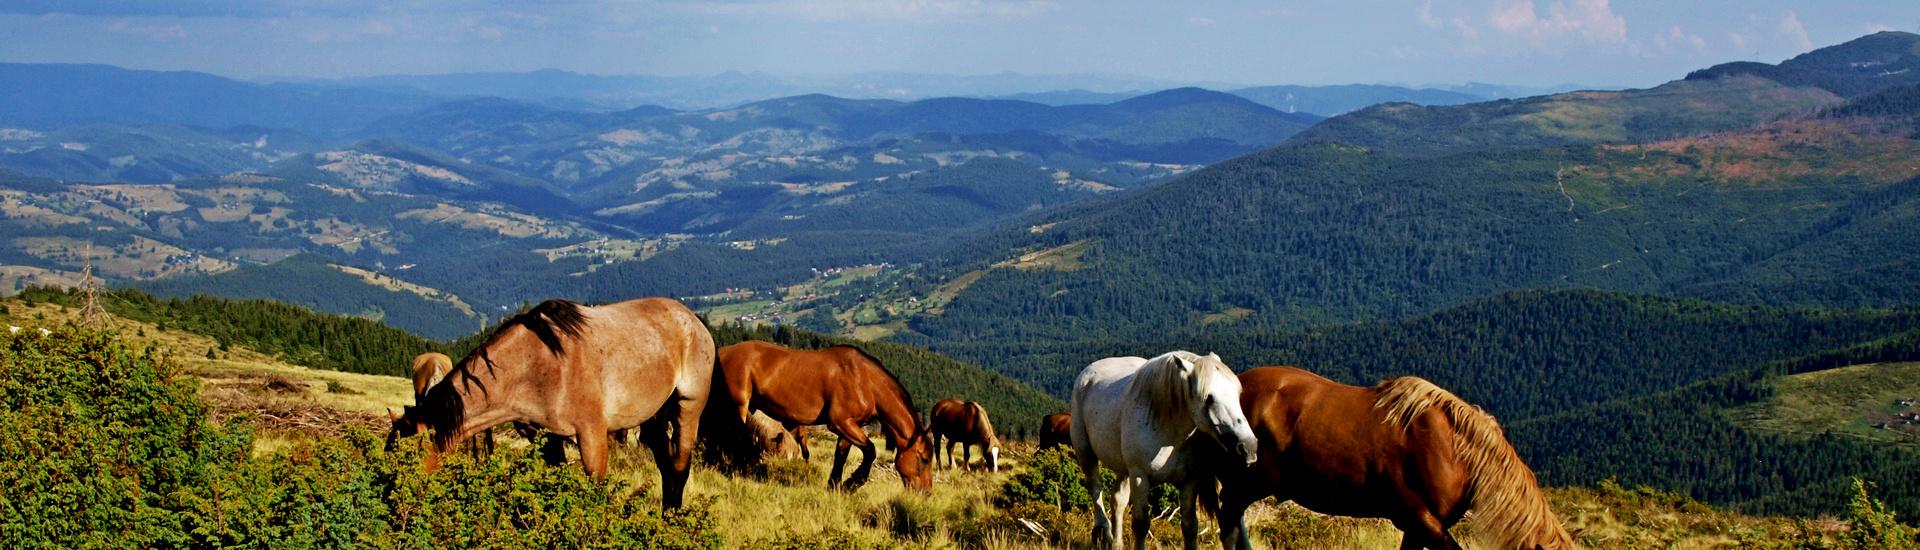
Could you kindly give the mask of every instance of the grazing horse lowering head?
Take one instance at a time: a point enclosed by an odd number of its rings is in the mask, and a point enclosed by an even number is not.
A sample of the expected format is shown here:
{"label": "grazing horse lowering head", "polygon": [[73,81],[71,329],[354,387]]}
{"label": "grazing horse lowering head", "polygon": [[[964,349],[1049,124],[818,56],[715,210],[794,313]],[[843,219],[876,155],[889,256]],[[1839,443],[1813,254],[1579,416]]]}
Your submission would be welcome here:
{"label": "grazing horse lowering head", "polygon": [[900,440],[901,435],[894,435],[888,439],[896,454],[896,470],[905,485],[913,489],[923,491],[931,490],[933,480],[932,471],[933,447],[932,442],[932,423],[917,415],[913,417],[917,426],[913,428],[911,435],[905,435],[905,441]]}
{"label": "grazing horse lowering head", "polygon": [[1216,353],[1203,356],[1175,353],[1168,358],[1176,369],[1168,369],[1186,380],[1188,410],[1195,427],[1213,437],[1224,447],[1251,466],[1256,460],[1257,440],[1242,410],[1241,403],[1241,385],[1238,378],[1223,362]]}

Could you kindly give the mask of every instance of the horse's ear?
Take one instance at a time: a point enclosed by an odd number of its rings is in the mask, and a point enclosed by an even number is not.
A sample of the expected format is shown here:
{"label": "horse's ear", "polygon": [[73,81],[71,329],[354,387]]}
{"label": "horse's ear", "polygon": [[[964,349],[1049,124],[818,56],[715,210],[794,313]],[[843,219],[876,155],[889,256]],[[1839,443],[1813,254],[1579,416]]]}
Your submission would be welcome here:
{"label": "horse's ear", "polygon": [[391,421],[396,421],[400,420],[401,416],[400,414],[396,413],[389,407],[385,410],[387,410]]}
{"label": "horse's ear", "polygon": [[1216,352],[1210,352],[1208,356],[1211,359],[1216,362],[1223,362]]}

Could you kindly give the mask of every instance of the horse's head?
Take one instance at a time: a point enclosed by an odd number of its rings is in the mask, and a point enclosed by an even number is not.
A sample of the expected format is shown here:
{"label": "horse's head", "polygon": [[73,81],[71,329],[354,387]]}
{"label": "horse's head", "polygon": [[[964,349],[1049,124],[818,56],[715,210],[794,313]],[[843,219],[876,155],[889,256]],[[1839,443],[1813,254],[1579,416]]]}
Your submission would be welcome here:
{"label": "horse's head", "polygon": [[1250,465],[1256,461],[1257,440],[1242,410],[1241,403],[1241,386],[1238,378],[1215,353],[1197,357],[1191,362],[1177,356],[1173,358],[1185,372],[1193,405],[1190,409],[1195,426],[1215,438],[1224,447],[1237,455]]}
{"label": "horse's head", "polygon": [[916,417],[916,427],[903,443],[895,439],[896,470],[902,481],[908,488],[921,491],[930,491],[932,486],[932,460],[931,423]]}
{"label": "horse's head", "polygon": [[399,438],[410,437],[418,433],[420,424],[414,417],[414,406],[403,406],[403,413],[395,413],[392,409],[388,409],[390,420],[390,428],[386,444],[386,450],[393,451]]}
{"label": "horse's head", "polygon": [[969,407],[973,410],[975,422],[978,427],[979,433],[986,449],[985,456],[986,463],[992,472],[998,472],[997,464],[1000,451],[1000,442],[984,407],[976,402],[968,402]]}

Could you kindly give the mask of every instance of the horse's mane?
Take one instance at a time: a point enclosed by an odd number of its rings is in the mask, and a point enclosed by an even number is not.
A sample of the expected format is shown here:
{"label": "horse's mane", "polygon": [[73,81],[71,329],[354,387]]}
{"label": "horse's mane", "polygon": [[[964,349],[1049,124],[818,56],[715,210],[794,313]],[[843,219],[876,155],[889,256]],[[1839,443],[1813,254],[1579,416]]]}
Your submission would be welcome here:
{"label": "horse's mane", "polygon": [[1374,408],[1384,412],[1386,422],[1403,430],[1408,429],[1419,414],[1431,408],[1443,414],[1453,426],[1455,451],[1470,470],[1468,492],[1476,515],[1487,519],[1486,529],[1495,533],[1502,548],[1573,548],[1572,542],[1541,495],[1533,472],[1520,460],[1494,417],[1438,386],[1418,377],[1404,376],[1384,382],[1375,388],[1378,393]]}
{"label": "horse's mane", "polygon": [[975,419],[979,425],[981,435],[985,436],[983,443],[992,444],[997,440],[997,435],[992,425],[985,407],[974,401],[965,401],[965,405],[975,413]]}
{"label": "horse's mane", "polygon": [[837,344],[826,349],[843,349],[853,351],[887,376],[899,393],[908,410],[908,419],[913,422],[915,433],[903,434],[889,434],[889,450],[896,450],[904,442],[896,441],[898,435],[904,435],[907,439],[906,444],[911,444],[913,439],[922,431],[923,424],[918,416],[918,408],[913,403],[911,394],[897,376],[893,373],[878,359],[859,347],[846,344]]}
{"label": "horse's mane", "polygon": [[560,299],[551,299],[542,302],[531,309],[506,320],[495,330],[481,349],[485,348],[500,339],[509,328],[516,325],[523,326],[533,333],[554,355],[565,355],[564,343],[560,335],[577,338],[586,321],[582,306],[577,303]]}
{"label": "horse's mane", "polygon": [[1156,422],[1164,424],[1192,423],[1190,412],[1191,407],[1187,381],[1180,379],[1180,370],[1170,365],[1175,356],[1193,363],[1198,357],[1184,357],[1177,354],[1192,356],[1190,352],[1176,351],[1163,354],[1147,361],[1136,374],[1136,384],[1144,383],[1141,389],[1150,402],[1146,404],[1151,411]]}
{"label": "horse's mane", "polygon": [[482,392],[487,391],[486,385],[474,377],[471,372],[476,363],[484,364],[491,372],[496,366],[486,351],[501,339],[514,326],[526,327],[554,354],[563,356],[565,352],[561,334],[577,339],[586,321],[581,305],[567,300],[550,299],[506,320],[496,327],[486,340],[450,369],[444,377],[449,383],[434,384],[413,412],[423,413],[424,420],[434,431],[433,442],[443,450],[450,446],[458,428],[464,423],[464,397],[451,382],[458,373],[462,387],[478,387]]}

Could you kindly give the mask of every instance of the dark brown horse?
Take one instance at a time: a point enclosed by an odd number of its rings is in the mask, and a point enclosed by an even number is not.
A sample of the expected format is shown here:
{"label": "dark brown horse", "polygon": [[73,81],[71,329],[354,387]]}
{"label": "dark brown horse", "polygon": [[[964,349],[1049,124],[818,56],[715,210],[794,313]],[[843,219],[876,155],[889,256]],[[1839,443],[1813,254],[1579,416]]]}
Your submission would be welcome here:
{"label": "dark brown horse", "polygon": [[[930,444],[906,388],[876,359],[853,346],[835,346],[820,350],[795,350],[762,341],[748,341],[720,349],[720,368],[715,374],[714,386],[724,389],[742,426],[753,411],[761,411],[788,427],[822,425],[839,437],[828,486],[852,491],[866,482],[877,453],[863,426],[878,419],[896,455],[896,469],[906,487],[921,490],[931,489]],[[840,478],[851,447],[862,449],[862,461],[843,485]]]}
{"label": "dark brown horse", "polygon": [[941,400],[932,408],[930,420],[935,464],[939,461],[940,453],[945,452],[949,469],[955,466],[950,447],[955,443],[960,443],[963,455],[960,464],[965,467],[971,465],[970,448],[976,444],[983,448],[983,457],[990,471],[997,472],[997,460],[999,453],[999,440],[992,426],[985,408],[976,402],[949,398]]}
{"label": "dark brown horse", "polygon": [[679,507],[714,369],[715,347],[705,324],[683,305],[671,299],[651,298],[593,307],[552,299],[503,323],[485,343],[460,362],[441,383],[430,387],[422,402],[394,421],[393,436],[408,436],[423,428],[433,430],[426,467],[437,469],[439,455],[465,439],[505,422],[527,422],[576,440],[585,470],[598,480],[606,476],[609,431],[644,425],[641,435],[655,455],[662,474],[663,506]]}
{"label": "dark brown horse", "polygon": [[1415,377],[1400,377],[1370,388],[1343,385],[1303,370],[1289,367],[1262,367],[1241,374],[1242,407],[1259,441],[1258,461],[1248,469],[1222,473],[1221,520],[1223,545],[1250,549],[1243,520],[1246,507],[1266,496],[1295,501],[1305,508],[1330,515],[1386,518],[1405,533],[1401,549],[1433,548],[1451,550],[1461,548],[1447,530],[1473,510],[1484,531],[1496,534],[1499,548],[1562,549],[1575,547],[1541,494],[1531,470],[1521,462],[1493,417],[1429,382]]}
{"label": "dark brown horse", "polygon": [[1043,450],[1058,446],[1066,446],[1071,447],[1071,413],[1067,411],[1061,411],[1048,415],[1043,418],[1038,432],[1039,436],[1039,448]]}

